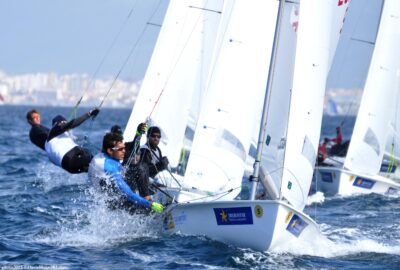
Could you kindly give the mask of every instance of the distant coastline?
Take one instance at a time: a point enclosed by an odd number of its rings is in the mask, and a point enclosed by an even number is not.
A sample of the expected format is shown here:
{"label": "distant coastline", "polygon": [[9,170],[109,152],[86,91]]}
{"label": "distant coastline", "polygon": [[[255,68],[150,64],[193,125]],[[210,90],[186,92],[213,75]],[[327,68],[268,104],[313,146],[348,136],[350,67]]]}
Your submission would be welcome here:
{"label": "distant coastline", "polygon": [[141,82],[130,82],[119,80],[114,81],[114,78],[91,80],[90,76],[86,74],[57,75],[55,72],[45,73],[36,73],[20,75],[9,75],[0,70],[0,105],[10,104],[8,105],[57,106],[74,106],[83,95],[81,106],[90,107],[100,104],[107,92],[109,93],[104,103],[104,107],[121,107],[130,108],[134,103],[140,88]]}
{"label": "distant coastline", "polygon": [[[81,96],[84,95],[80,106],[85,107],[91,107],[99,105],[106,94],[110,90],[109,94],[103,106],[113,108],[131,108],[135,102],[141,86],[141,81],[135,82],[129,82],[120,80],[116,80],[111,88],[114,78],[92,80],[88,74],[81,74],[59,75],[53,72],[45,73],[36,73],[20,75],[9,75],[0,70],[0,105],[22,105],[39,106],[70,107],[75,106]],[[357,112],[362,93],[362,89],[328,89],[325,96],[324,113],[330,115],[355,115]]]}

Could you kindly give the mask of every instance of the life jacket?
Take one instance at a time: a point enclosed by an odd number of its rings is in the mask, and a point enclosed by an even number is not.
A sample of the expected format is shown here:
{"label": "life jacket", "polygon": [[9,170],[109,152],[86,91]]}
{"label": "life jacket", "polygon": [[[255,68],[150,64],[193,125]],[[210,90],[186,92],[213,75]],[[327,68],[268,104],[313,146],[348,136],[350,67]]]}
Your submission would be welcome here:
{"label": "life jacket", "polygon": [[65,154],[75,147],[78,146],[73,140],[68,132],[65,132],[51,139],[50,141],[46,141],[45,145],[45,149],[51,162],[56,165],[62,167],[62,160]]}
{"label": "life jacket", "polygon": [[151,154],[151,162],[154,166],[155,165],[161,160],[162,156],[162,154],[160,149],[157,145],[156,150],[157,151],[152,150],[147,143],[142,146],[141,145],[141,149],[147,149]]}

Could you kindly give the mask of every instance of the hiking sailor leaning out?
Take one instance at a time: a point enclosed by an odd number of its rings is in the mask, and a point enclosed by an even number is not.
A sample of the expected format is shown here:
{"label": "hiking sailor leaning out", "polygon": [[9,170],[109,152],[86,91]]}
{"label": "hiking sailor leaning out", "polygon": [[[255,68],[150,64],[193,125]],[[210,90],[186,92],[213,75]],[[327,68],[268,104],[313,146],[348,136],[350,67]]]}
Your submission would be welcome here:
{"label": "hiking sailor leaning out", "polygon": [[163,158],[160,148],[158,147],[161,137],[161,132],[160,128],[156,126],[153,126],[148,129],[147,134],[147,143],[140,148],[140,163],[144,163],[148,166],[149,172],[149,176],[152,177],[156,176],[159,172],[168,168],[169,161],[165,155]]}
{"label": "hiking sailor leaning out", "polygon": [[[140,140],[142,135],[146,133],[147,127],[146,123],[140,123],[137,128],[133,141],[129,142],[124,142],[125,150],[125,156],[123,160],[122,164],[125,170],[125,181],[133,191],[139,191],[140,196],[148,200],[151,200],[151,196],[155,193],[151,190],[150,186],[148,169],[147,164],[137,163],[136,158],[140,145]],[[111,132],[119,134],[122,136],[123,133],[121,127],[117,125],[115,125],[111,128]]]}
{"label": "hiking sailor leaning out", "polygon": [[43,150],[45,150],[45,143],[48,137],[48,136],[50,129],[42,125],[41,124],[41,120],[39,112],[35,109],[31,109],[27,114],[26,117],[28,122],[31,126],[31,128],[29,134],[30,139],[32,143]]}
{"label": "hiking sailor leaning out", "polygon": [[51,162],[56,165],[61,167],[70,173],[74,174],[87,172],[89,164],[93,156],[88,149],[79,146],[75,143],[73,137],[68,131],[80,125],[91,117],[95,117],[99,112],[99,108],[96,108],[79,117],[68,122],[62,115],[58,115],[52,119],[52,126],[45,144],[45,149]]}
{"label": "hiking sailor leaning out", "polygon": [[165,208],[161,204],[147,200],[134,192],[126,182],[123,171],[123,167],[121,163],[125,156],[125,146],[122,135],[120,133],[110,132],[105,135],[103,139],[102,153],[97,154],[90,163],[89,172],[89,179],[93,187],[99,191],[107,193],[110,197],[108,201],[109,207],[113,209],[123,209],[133,213],[140,208],[148,208],[158,213],[162,213]]}

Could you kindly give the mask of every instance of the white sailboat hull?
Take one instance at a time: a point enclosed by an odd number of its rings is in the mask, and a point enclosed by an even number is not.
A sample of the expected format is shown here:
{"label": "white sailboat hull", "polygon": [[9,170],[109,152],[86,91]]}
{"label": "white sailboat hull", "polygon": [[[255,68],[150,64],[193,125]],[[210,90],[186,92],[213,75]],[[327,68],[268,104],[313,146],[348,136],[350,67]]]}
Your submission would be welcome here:
{"label": "white sailboat hull", "polygon": [[316,236],[320,234],[319,228],[313,220],[302,212],[295,210],[289,205],[281,201],[259,201],[242,200],[240,201],[219,201],[195,203],[181,204],[173,205],[168,209],[164,218],[163,227],[164,232],[169,233],[178,233],[186,235],[200,235],[205,236],[211,239],[234,245],[240,247],[263,251],[269,250],[293,243],[292,241],[313,241]]}
{"label": "white sailboat hull", "polygon": [[323,192],[325,196],[342,195],[363,194],[376,193],[382,194],[400,191],[400,184],[380,175],[357,174],[341,168],[333,167],[317,167],[314,174],[314,178],[316,190]]}

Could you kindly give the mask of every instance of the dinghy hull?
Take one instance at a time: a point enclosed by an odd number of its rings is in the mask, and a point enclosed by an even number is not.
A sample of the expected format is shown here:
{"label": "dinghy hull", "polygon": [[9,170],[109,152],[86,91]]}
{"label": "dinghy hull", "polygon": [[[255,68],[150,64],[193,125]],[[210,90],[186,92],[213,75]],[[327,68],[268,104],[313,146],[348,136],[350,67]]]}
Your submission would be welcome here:
{"label": "dinghy hull", "polygon": [[219,201],[181,204],[173,205],[168,209],[164,218],[163,229],[166,233],[178,233],[186,235],[200,235],[205,236],[211,239],[234,245],[239,247],[248,248],[261,251],[272,250],[284,245],[289,245],[293,241],[302,240],[313,241],[316,235],[320,234],[319,228],[313,220],[303,213],[295,210],[286,203],[279,201]]}
{"label": "dinghy hull", "polygon": [[373,175],[367,175],[355,174],[341,168],[329,167],[316,167],[314,175],[315,190],[323,192],[327,196],[332,196],[337,194],[342,195],[362,194],[377,193],[383,194],[398,191],[400,190],[400,184],[393,181],[392,180],[379,175],[371,176]]}

